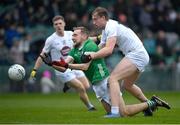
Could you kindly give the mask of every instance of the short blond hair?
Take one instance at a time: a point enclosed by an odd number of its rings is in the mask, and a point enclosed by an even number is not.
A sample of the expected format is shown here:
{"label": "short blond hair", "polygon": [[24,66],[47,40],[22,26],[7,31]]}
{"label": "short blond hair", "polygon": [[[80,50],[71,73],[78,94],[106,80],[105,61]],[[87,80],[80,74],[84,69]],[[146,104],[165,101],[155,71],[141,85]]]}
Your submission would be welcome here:
{"label": "short blond hair", "polygon": [[108,10],[105,8],[101,7],[97,7],[92,13],[92,15],[96,15],[95,14],[101,17],[104,16],[107,21],[109,19]]}
{"label": "short blond hair", "polygon": [[64,22],[64,17],[60,15],[56,15],[58,16],[54,16],[52,20],[53,23],[58,20],[63,20]]}
{"label": "short blond hair", "polygon": [[74,27],[73,30],[81,30],[81,34],[82,33],[86,35],[89,36],[89,31],[86,27],[82,26],[78,26],[80,27]]}

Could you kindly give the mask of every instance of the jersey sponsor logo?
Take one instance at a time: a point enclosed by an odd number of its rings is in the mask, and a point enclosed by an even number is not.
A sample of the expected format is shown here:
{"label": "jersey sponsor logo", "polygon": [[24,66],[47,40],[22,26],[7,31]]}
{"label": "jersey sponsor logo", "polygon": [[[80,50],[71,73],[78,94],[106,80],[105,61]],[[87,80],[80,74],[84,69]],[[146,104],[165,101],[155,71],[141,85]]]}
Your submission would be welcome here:
{"label": "jersey sponsor logo", "polygon": [[67,46],[64,46],[60,51],[60,52],[63,56],[67,56],[69,51],[71,50],[71,48]]}

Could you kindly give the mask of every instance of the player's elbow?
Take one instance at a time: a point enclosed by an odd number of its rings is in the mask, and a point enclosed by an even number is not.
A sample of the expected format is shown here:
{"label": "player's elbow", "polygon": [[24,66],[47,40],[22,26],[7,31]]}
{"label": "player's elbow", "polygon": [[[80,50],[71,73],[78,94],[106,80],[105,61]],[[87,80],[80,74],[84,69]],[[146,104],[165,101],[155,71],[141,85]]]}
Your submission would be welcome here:
{"label": "player's elbow", "polygon": [[113,49],[109,49],[105,52],[107,52],[107,55],[111,55],[113,53]]}

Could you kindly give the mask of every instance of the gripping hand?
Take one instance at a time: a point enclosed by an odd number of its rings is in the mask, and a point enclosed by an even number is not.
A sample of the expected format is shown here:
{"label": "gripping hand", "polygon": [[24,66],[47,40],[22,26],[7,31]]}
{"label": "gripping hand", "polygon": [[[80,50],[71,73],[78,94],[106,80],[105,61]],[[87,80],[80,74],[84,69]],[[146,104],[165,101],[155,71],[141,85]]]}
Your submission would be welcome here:
{"label": "gripping hand", "polygon": [[91,61],[92,60],[91,55],[88,55],[84,53],[81,55],[81,59],[82,63],[87,63]]}
{"label": "gripping hand", "polygon": [[68,63],[66,63],[64,59],[63,59],[61,56],[60,61],[54,61],[53,60],[52,65],[60,66],[66,68],[68,68]]}

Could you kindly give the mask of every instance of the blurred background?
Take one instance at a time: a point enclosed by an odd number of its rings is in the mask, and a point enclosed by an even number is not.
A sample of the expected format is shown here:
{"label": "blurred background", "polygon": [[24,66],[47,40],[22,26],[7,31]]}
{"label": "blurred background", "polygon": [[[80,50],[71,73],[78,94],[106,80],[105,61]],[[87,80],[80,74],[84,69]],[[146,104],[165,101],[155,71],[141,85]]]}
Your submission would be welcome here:
{"label": "blurred background", "polygon": [[[82,25],[88,27],[90,30],[92,35],[97,35],[100,31],[95,31],[92,25],[91,16],[92,10],[98,6],[106,7],[109,11],[110,17],[131,28],[136,32],[142,41],[150,56],[150,62],[145,72],[141,76],[137,83],[144,91],[180,91],[180,0],[1,0],[0,3],[0,92],[37,92],[44,91],[41,81],[44,76],[52,80],[52,84],[42,84],[51,87],[47,92],[58,91],[62,88],[54,86],[61,86],[56,79],[53,70],[49,67],[45,65],[41,67],[38,71],[36,83],[27,82],[27,80],[35,62],[42,48],[47,37],[54,32],[51,20],[55,15],[61,15],[65,17],[66,25],[66,30],[71,30],[75,26]],[[26,78],[22,81],[16,82],[9,80],[7,72],[10,65],[14,64],[15,62],[24,66],[26,70]],[[105,59],[110,71],[122,57],[122,53],[117,49],[115,49],[114,54]],[[50,75],[46,75],[48,71]]]}

